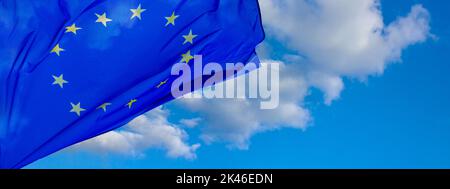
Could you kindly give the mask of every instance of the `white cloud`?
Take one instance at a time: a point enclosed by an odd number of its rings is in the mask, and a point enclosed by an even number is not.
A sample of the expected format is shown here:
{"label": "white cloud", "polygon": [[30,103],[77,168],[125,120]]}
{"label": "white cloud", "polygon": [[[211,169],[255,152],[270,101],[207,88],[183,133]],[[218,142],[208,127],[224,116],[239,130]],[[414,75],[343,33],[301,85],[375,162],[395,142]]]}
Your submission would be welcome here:
{"label": "white cloud", "polygon": [[181,129],[177,126],[168,122],[168,111],[163,109],[161,106],[131,121],[127,126],[120,130],[112,131],[76,145],[71,149],[76,150],[85,150],[97,153],[111,153],[139,157],[144,155],[144,151],[150,148],[160,148],[166,150],[169,157],[182,157],[188,159],[195,159],[196,157],[195,151],[201,146],[198,144],[189,145],[186,141],[188,136],[185,131]]}
{"label": "white cloud", "polygon": [[[324,102],[329,105],[340,96],[341,91],[345,88],[343,78],[347,77],[365,80],[369,75],[381,75],[389,63],[401,61],[401,51],[409,46],[426,40],[430,36],[429,29],[429,13],[420,5],[414,5],[407,16],[401,17],[389,24],[384,24],[378,0],[284,0],[260,0],[265,28],[268,37],[275,38],[289,50],[296,53],[283,56],[281,64],[280,83],[280,106],[274,110],[260,110],[254,100],[206,99],[197,100],[193,99],[182,99],[177,102],[189,110],[200,114],[205,121],[205,125],[202,131],[202,137],[206,143],[221,141],[227,142],[231,146],[244,149],[248,147],[250,138],[257,133],[287,127],[304,129],[312,119],[307,109],[302,105],[310,87],[316,87],[324,93]],[[261,46],[263,54],[270,56],[276,48],[267,42]]]}
{"label": "white cloud", "polygon": [[[309,111],[301,107],[301,101],[307,94],[307,87],[305,81],[301,75],[298,75],[281,62],[275,62],[271,61],[265,63],[276,63],[280,64],[280,75],[283,75],[280,82],[280,104],[277,109],[269,110],[260,110],[260,101],[257,99],[195,99],[191,98],[185,99],[179,99],[175,102],[190,111],[199,112],[206,124],[202,129],[202,133],[201,138],[207,143],[222,141],[230,142],[230,147],[236,147],[245,150],[248,146],[250,137],[257,133],[287,127],[304,129],[310,118]],[[229,80],[216,86],[219,88],[229,82],[234,82],[234,80]],[[268,69],[265,65],[259,69]]]}
{"label": "white cloud", "polygon": [[343,90],[342,77],[355,77],[363,80],[370,75],[382,74],[388,64],[400,60],[402,50],[408,46],[426,40],[429,36],[429,13],[420,5],[413,6],[409,14],[405,17],[401,17],[388,25],[384,25],[379,0],[317,0],[313,1],[307,0],[266,0],[260,1],[265,28],[269,36],[277,39],[284,43],[290,49],[306,57],[307,61],[304,68],[309,83],[325,92],[327,104],[339,97],[339,93]]}
{"label": "white cloud", "polygon": [[182,119],[178,122],[181,122],[179,123],[189,128],[193,128],[197,126],[202,119],[200,118],[194,118],[190,119]]}

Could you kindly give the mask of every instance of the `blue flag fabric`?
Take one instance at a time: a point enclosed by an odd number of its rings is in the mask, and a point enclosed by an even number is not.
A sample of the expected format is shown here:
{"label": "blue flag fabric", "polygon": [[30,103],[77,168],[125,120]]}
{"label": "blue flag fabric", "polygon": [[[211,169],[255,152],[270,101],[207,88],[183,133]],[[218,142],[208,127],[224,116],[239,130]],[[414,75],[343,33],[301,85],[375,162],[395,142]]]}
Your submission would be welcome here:
{"label": "blue flag fabric", "polygon": [[203,55],[203,62],[216,62],[222,64],[230,62],[247,62],[255,56],[255,48],[264,38],[259,9],[257,0],[122,0],[118,1],[100,0],[0,0],[0,168],[20,168],[36,160],[63,148],[117,128],[125,124],[135,117],[173,99],[170,90],[173,79],[170,73],[172,65],[179,62],[192,63],[192,55]]}

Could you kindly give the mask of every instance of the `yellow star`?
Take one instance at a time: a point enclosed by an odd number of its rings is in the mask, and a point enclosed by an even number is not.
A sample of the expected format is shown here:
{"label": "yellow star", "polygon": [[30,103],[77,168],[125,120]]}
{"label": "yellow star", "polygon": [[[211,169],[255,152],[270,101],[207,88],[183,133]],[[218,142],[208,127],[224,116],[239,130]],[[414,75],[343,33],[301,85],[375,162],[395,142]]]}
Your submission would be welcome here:
{"label": "yellow star", "polygon": [[101,23],[106,27],[107,27],[107,22],[113,21],[112,20],[106,17],[106,13],[104,13],[101,15],[100,15],[96,13],[95,15],[96,15],[98,19],[95,21]]}
{"label": "yellow star", "polygon": [[140,21],[141,19],[141,13],[147,10],[145,9],[141,9],[141,4],[139,4],[139,6],[135,9],[131,9],[129,10],[133,13],[130,19],[134,19],[132,18],[137,17]]}
{"label": "yellow star", "polygon": [[83,111],[85,111],[85,109],[81,108],[81,107],[80,103],[76,104],[73,104],[71,101],[70,105],[71,103],[72,109],[69,111],[75,113],[79,116],[81,115],[79,114]]}
{"label": "yellow star", "polygon": [[105,103],[104,103],[96,108],[99,109],[103,109],[103,110],[105,113],[107,109],[107,105],[108,106],[112,104],[107,102]]}
{"label": "yellow star", "polygon": [[54,75],[51,76],[54,78],[54,83],[53,81],[52,85],[58,85],[62,88],[64,87],[62,86],[66,83],[67,83],[69,82],[63,79],[63,74],[62,74],[58,77]]}
{"label": "yellow star", "polygon": [[165,80],[160,82],[156,87],[156,88],[160,88],[162,86],[167,83],[168,79]]}
{"label": "yellow star", "polygon": [[193,44],[193,40],[196,36],[197,38],[197,35],[193,35],[192,31],[191,29],[188,35],[183,35],[183,37],[185,40],[183,44],[183,45],[189,42],[189,43]]}
{"label": "yellow star", "polygon": [[51,53],[56,53],[58,57],[59,55],[60,57],[60,52],[65,51],[64,49],[60,48],[59,44],[54,45],[56,46],[51,50]]}
{"label": "yellow star", "polygon": [[130,110],[133,104],[134,103],[138,100],[135,99],[133,99],[129,101],[126,106],[128,106],[128,107]]}
{"label": "yellow star", "polygon": [[76,27],[75,23],[74,22],[71,26],[67,26],[66,29],[65,33],[72,32],[74,34],[76,34],[77,30],[81,29],[83,28]]}
{"label": "yellow star", "polygon": [[188,53],[182,54],[182,58],[181,62],[184,62],[188,64],[194,57],[192,56],[190,51],[186,52]]}
{"label": "yellow star", "polygon": [[173,24],[171,25],[175,26],[175,18],[176,20],[179,16],[180,15],[175,15],[175,13],[174,11],[170,17],[165,17],[165,18],[167,21],[166,26],[165,24],[166,28],[169,24]]}

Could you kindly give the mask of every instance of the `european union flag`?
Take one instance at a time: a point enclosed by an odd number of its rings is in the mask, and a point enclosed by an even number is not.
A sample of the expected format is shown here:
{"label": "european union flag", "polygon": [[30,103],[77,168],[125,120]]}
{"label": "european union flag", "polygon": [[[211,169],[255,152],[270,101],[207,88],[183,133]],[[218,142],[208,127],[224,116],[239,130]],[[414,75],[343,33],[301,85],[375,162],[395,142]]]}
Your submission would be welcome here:
{"label": "european union flag", "polygon": [[63,148],[117,128],[125,124],[135,117],[173,99],[170,90],[171,82],[175,79],[170,74],[171,66],[178,62],[191,63],[194,55],[203,55],[203,62],[215,62],[223,64],[231,62],[247,62],[255,55],[255,48],[264,38],[259,9],[257,0],[58,0],[0,0],[0,168],[20,168],[36,160]]}

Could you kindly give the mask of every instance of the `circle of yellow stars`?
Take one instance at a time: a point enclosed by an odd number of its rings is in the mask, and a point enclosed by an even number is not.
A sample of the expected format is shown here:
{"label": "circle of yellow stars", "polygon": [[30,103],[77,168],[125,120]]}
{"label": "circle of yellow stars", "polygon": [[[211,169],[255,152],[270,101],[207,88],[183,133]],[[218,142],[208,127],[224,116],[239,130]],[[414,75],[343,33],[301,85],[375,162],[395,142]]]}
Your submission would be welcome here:
{"label": "circle of yellow stars", "polygon": [[[131,13],[130,20],[137,19],[142,21],[142,14],[148,9],[144,9],[140,3],[136,8],[129,9]],[[96,18],[95,23],[98,23],[102,25],[106,28],[109,22],[113,22],[113,19],[109,18],[106,12],[101,13],[95,13]],[[176,21],[180,16],[174,10],[169,16],[165,16],[166,23],[164,27],[176,27]],[[53,81],[52,85],[56,85],[63,90],[64,86],[70,82],[64,79],[64,74],[60,74],[58,75],[52,75],[54,81]],[[181,35],[184,39],[183,45],[187,44],[194,45],[194,39],[199,36],[195,34],[191,28],[186,35]],[[86,109],[82,108],[81,102],[74,103],[70,102],[71,109],[68,111],[75,114],[79,117]],[[76,36],[78,31],[84,29],[76,25],[76,23],[72,23],[72,24],[65,27],[65,33],[71,33]],[[66,51],[58,42],[51,50],[50,53],[55,55],[60,56]],[[189,49],[187,52],[182,54],[180,58],[182,63],[189,64],[192,59],[194,58]],[[104,112],[108,112],[108,107],[113,104],[110,102],[104,102],[95,109],[100,110]],[[138,102],[138,99],[130,99],[125,105],[128,109],[132,109],[133,105]],[[154,87],[158,89],[167,84],[168,80],[167,78]]]}

